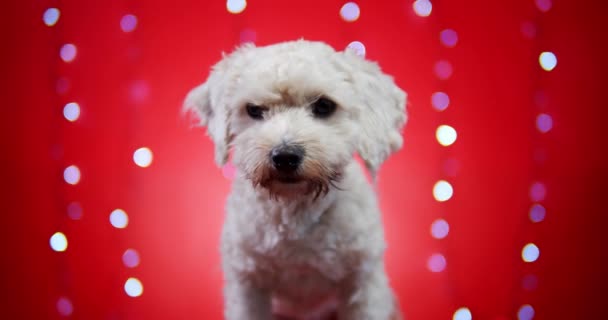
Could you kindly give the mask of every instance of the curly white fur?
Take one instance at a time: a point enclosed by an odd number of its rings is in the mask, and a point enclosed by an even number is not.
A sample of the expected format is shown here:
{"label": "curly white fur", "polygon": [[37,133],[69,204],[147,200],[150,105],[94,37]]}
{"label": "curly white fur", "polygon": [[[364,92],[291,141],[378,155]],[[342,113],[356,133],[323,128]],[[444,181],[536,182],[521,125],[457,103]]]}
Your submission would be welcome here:
{"label": "curly white fur", "polygon": [[[231,320],[264,320],[279,316],[290,319],[324,319],[336,311],[339,319],[354,320],[362,319],[377,320],[394,319],[399,312],[384,269],[383,257],[385,246],[381,217],[375,195],[361,168],[353,159],[354,154],[359,154],[374,177],[383,160],[402,146],[401,129],[406,122],[405,105],[406,96],[378,66],[350,52],[337,52],[323,43],[300,40],[263,47],[243,46],[223,58],[213,69],[207,81],[191,91],[186,100],[185,107],[197,111],[215,145],[216,163],[221,166],[228,161],[230,150],[234,151],[233,160],[238,170],[227,204],[227,214],[222,235],[221,249],[225,282],[225,318]],[[280,181],[269,155],[274,148],[284,144],[301,146],[305,151],[295,182]],[[320,96],[336,102],[337,110],[327,118],[314,117],[310,107]],[[251,119],[246,110],[247,103],[264,107],[263,119]]]}

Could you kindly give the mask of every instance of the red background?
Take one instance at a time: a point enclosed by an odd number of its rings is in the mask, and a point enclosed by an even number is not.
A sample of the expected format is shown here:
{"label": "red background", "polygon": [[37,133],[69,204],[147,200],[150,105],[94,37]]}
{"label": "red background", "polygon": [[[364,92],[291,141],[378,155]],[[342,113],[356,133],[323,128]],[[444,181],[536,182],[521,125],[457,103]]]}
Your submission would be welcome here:
{"label": "red background", "polygon": [[[7,319],[60,319],[56,304],[61,296],[71,300],[74,319],[221,319],[222,305],[218,244],[224,202],[230,183],[213,164],[212,144],[201,129],[193,129],[178,113],[187,90],[206,79],[210,66],[239,43],[242,30],[250,29],[258,46],[298,38],[324,41],[340,50],[356,39],[366,44],[367,58],[377,61],[409,95],[410,120],[405,130],[405,147],[387,162],[380,173],[379,190],[388,240],[387,269],[407,319],[450,319],[457,308],[469,307],[474,319],[517,319],[517,310],[526,303],[535,307],[535,319],[599,319],[608,317],[606,301],[606,195],[608,176],[606,153],[607,83],[605,4],[599,1],[556,1],[548,12],[541,12],[532,0],[500,1],[433,1],[433,12],[426,18],[415,15],[410,1],[357,1],[362,13],[355,23],[341,20],[339,10],[346,1],[286,1],[250,0],[244,13],[229,14],[224,1],[60,1],[40,0],[3,3],[2,32],[2,146],[2,291],[0,317]],[[544,222],[532,223],[528,217],[531,184],[542,181],[548,190],[542,205],[548,210]],[[437,144],[434,132],[439,124],[449,124],[458,130],[458,141],[448,148]],[[435,202],[431,190],[438,179],[446,179],[454,186],[454,195],[448,202]],[[132,162],[133,151],[145,145],[155,156],[150,168],[140,168]],[[439,217],[450,222],[450,234],[441,241],[430,236],[430,224]],[[142,297],[127,297],[122,285],[128,277],[138,277],[145,286]],[[130,216],[128,228],[116,229],[109,223],[108,214],[119,207]],[[446,111],[433,110],[430,96],[435,91],[447,91],[452,102]],[[553,51],[559,61],[552,72],[542,71],[537,60],[541,51]],[[451,62],[454,72],[448,80],[438,80],[432,69],[440,58]],[[73,100],[80,104],[81,116],[74,124],[63,119],[62,107]],[[428,271],[427,259],[436,252],[444,254],[448,265],[442,273]],[[522,262],[521,249],[529,241],[540,247],[540,259],[532,263]],[[69,244],[66,252],[54,252],[48,240],[58,230],[66,234]],[[135,268],[126,268],[120,259],[127,247],[138,250],[142,262]],[[439,31],[454,28],[460,40],[454,48],[447,48],[439,42]],[[62,170],[76,164],[83,175],[77,186],[64,183]],[[553,129],[543,134],[535,128],[535,118],[541,111],[553,117]],[[62,16],[54,27],[45,26],[41,17],[48,7],[59,7]],[[59,49],[67,42],[79,48],[76,58],[68,64],[59,58]],[[120,19],[127,13],[138,17],[137,29],[127,34],[120,29]],[[71,220],[66,213],[67,204],[77,200],[84,210],[81,220]],[[538,285],[530,291],[522,286],[522,279],[530,274],[537,276]],[[527,37],[519,30],[525,21],[536,27],[535,37]],[[456,170],[444,170],[445,160],[457,162]],[[57,92],[58,80],[69,83],[65,92]],[[542,91],[545,99],[533,99]]]}

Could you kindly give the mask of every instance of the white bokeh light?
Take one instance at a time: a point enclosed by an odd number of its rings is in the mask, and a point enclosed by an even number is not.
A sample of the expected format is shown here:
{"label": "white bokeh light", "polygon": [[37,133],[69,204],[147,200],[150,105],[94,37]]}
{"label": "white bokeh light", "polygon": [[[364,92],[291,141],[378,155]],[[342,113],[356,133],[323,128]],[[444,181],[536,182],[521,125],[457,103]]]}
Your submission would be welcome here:
{"label": "white bokeh light", "polygon": [[64,180],[69,184],[74,185],[78,184],[81,178],[81,174],[79,169],[76,165],[71,165],[64,170]]}
{"label": "white bokeh light", "polygon": [[442,239],[446,237],[448,235],[449,231],[449,225],[447,221],[443,219],[436,219],[431,225],[431,234],[434,238],[438,239]]}
{"label": "white bokeh light", "polygon": [[49,241],[51,247],[54,251],[59,252],[63,252],[67,249],[68,243],[68,241],[65,235],[61,232],[55,232],[51,237]]}
{"label": "white bokeh light", "polygon": [[233,14],[238,14],[244,11],[247,5],[247,1],[245,0],[227,0],[226,5],[228,12],[232,13]]}
{"label": "white bokeh light", "polygon": [[150,149],[146,147],[143,147],[136,150],[133,155],[133,160],[135,164],[141,167],[147,167],[151,165],[153,159],[153,155]]}
{"label": "white bokeh light", "polygon": [[524,304],[526,305],[521,306],[517,314],[518,320],[531,320],[534,318],[535,312],[534,308],[530,305],[528,304]]}
{"label": "white bokeh light", "polygon": [[347,2],[341,7],[340,11],[340,15],[342,19],[348,22],[353,22],[357,20],[359,18],[360,14],[360,9],[358,5],[356,3],[352,2]]}
{"label": "white bokeh light", "polygon": [[556,67],[557,63],[557,58],[554,53],[550,52],[542,52],[539,56],[539,62],[542,69],[546,71],[551,71]]}
{"label": "white bokeh light", "polygon": [[453,316],[453,320],[472,320],[472,316],[471,312],[468,308],[464,307],[462,307],[455,311],[454,315]]}
{"label": "white bokeh light", "polygon": [[354,41],[350,43],[349,43],[347,47],[347,49],[351,50],[357,55],[361,57],[365,57],[366,53],[366,48],[364,44],[362,42],[358,41]]}
{"label": "white bokeh light", "polygon": [[56,24],[60,17],[60,10],[56,8],[49,8],[44,12],[43,16],[43,20],[45,24],[46,25],[50,27],[50,26],[54,26]]}
{"label": "white bokeh light", "polygon": [[453,144],[455,142],[457,138],[457,134],[456,130],[452,127],[448,125],[441,125],[437,128],[436,133],[436,138],[439,143],[443,146],[449,146]]}
{"label": "white bokeh light", "polygon": [[128,216],[124,210],[120,209],[116,209],[111,212],[109,219],[111,224],[111,225],[115,227],[120,229],[125,228],[128,224],[129,221]]}
{"label": "white bokeh light", "polygon": [[70,43],[63,45],[60,50],[60,56],[63,61],[68,63],[73,61],[76,57],[77,53],[77,49],[75,45]]}
{"label": "white bokeh light", "polygon": [[540,254],[539,248],[534,244],[532,243],[527,243],[522,250],[522,257],[523,261],[528,262],[535,262],[538,258]]}
{"label": "white bokeh light", "polygon": [[440,180],[434,185],[433,190],[433,195],[436,200],[440,202],[443,202],[449,200],[453,195],[453,189],[452,185],[448,182],[444,180]]}
{"label": "white bokeh light", "polygon": [[63,110],[63,114],[66,119],[71,122],[75,121],[79,118],[80,114],[80,107],[78,103],[74,102],[70,102],[65,105]]}
{"label": "white bokeh light", "polygon": [[124,289],[127,295],[131,297],[138,297],[142,295],[143,291],[143,286],[140,280],[136,278],[132,277],[126,281],[124,285]]}
{"label": "white bokeh light", "polygon": [[426,0],[417,0],[412,4],[414,12],[419,16],[422,17],[427,17],[431,14],[432,10],[432,4],[430,1]]}
{"label": "white bokeh light", "polygon": [[447,263],[446,259],[443,255],[439,253],[434,253],[436,254],[431,255],[428,260],[427,263],[427,268],[432,272],[436,273],[444,271],[446,267]]}
{"label": "white bokeh light", "polygon": [[130,32],[134,31],[137,26],[138,20],[136,16],[131,14],[127,14],[122,17],[120,23],[121,30],[124,32]]}

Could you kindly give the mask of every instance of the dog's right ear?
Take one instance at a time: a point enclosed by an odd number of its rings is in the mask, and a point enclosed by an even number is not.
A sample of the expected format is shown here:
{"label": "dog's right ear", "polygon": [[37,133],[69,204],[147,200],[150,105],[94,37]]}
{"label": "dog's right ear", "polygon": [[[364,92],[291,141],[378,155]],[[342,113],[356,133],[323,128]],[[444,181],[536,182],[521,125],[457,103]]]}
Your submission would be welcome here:
{"label": "dog's right ear", "polygon": [[190,112],[194,111],[198,116],[201,126],[207,126],[207,132],[213,141],[215,146],[215,161],[218,166],[222,166],[228,161],[229,136],[230,138],[228,119],[229,121],[229,115],[227,110],[218,99],[213,99],[211,92],[214,82],[218,82],[213,73],[206,82],[196,87],[190,91],[185,100],[183,108],[184,112]]}

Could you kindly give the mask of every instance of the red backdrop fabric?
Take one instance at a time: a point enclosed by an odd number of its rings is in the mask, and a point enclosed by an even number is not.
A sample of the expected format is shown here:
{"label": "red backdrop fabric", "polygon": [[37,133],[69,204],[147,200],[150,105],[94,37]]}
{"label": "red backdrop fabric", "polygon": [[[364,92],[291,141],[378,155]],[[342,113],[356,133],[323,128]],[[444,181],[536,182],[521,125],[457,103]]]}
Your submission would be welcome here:
{"label": "red backdrop fabric", "polygon": [[[524,304],[534,308],[534,319],[608,319],[605,303],[607,255],[605,234],[607,226],[605,193],[608,176],[606,153],[606,77],[608,73],[605,19],[606,5],[602,2],[531,0],[503,1],[433,1],[429,17],[417,16],[410,0],[354,1],[361,11],[358,20],[348,23],[339,14],[346,1],[288,1],[250,0],[242,13],[229,13],[225,1],[38,1],[5,2],[2,22],[2,123],[2,288],[0,318],[15,319],[222,319],[221,273],[218,247],[224,202],[231,182],[213,163],[213,147],[203,128],[192,128],[179,112],[187,90],[204,81],[211,65],[244,40],[260,45],[301,38],[323,41],[342,51],[352,40],[364,43],[367,58],[379,63],[409,95],[409,123],[404,131],[405,147],[386,162],[380,173],[378,188],[389,247],[386,256],[389,276],[407,319],[451,319],[459,308],[468,308],[473,319],[530,319],[519,311]],[[444,148],[435,138],[436,128],[444,123],[456,129],[458,135],[455,144]],[[434,200],[433,186],[441,179],[453,185],[454,195],[445,203]],[[141,168],[133,162],[133,153],[144,146],[154,154],[150,167]],[[113,228],[108,216],[119,207],[130,217],[126,229]],[[124,290],[125,281],[134,276],[144,285],[141,297],[129,297]],[[441,113],[432,107],[431,96],[438,91],[448,93],[451,104]],[[550,73],[539,66],[539,54],[545,50],[555,54],[558,63]],[[449,232],[444,239],[433,238],[429,228],[439,218],[449,223]],[[48,243],[58,230],[68,238],[67,251],[55,252]],[[541,250],[536,262],[522,261],[522,248],[532,242]],[[72,123],[62,115],[65,104],[77,101],[81,116]],[[74,185],[64,182],[64,170],[73,164],[80,169],[80,181]],[[121,261],[126,249],[137,250],[141,263],[132,269]],[[447,28],[455,31],[459,39],[454,47],[443,45],[439,35]],[[69,42],[77,48],[75,59],[66,63],[60,56],[61,48]],[[532,222],[528,214],[535,203],[547,210],[541,222]],[[42,18],[48,8],[60,9],[56,24],[47,27]],[[451,65],[452,75],[441,80],[435,72],[438,60]],[[552,126],[545,134],[538,129],[535,121],[541,113],[550,117]],[[121,30],[121,19],[129,13],[138,19],[134,31]],[[440,272],[429,271],[429,259],[436,254],[434,263],[447,262]],[[68,207],[75,202],[83,209],[77,220]]]}

